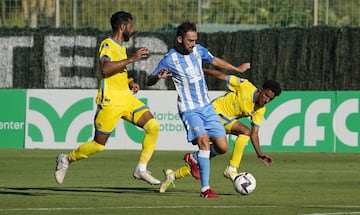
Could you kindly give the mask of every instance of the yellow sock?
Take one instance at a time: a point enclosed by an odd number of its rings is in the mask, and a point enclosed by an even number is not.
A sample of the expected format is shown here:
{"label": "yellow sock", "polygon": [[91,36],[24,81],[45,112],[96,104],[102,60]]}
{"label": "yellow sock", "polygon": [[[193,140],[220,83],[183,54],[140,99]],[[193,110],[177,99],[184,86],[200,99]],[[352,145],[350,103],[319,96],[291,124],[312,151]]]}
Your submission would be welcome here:
{"label": "yellow sock", "polygon": [[185,164],[185,165],[174,171],[174,178],[176,179],[180,179],[185,177],[191,174],[191,170],[189,165],[187,164]]}
{"label": "yellow sock", "polygon": [[67,155],[67,160],[70,162],[72,162],[87,158],[91,155],[97,152],[103,151],[105,148],[105,146],[97,143],[98,142],[93,141],[89,141],[89,142],[84,143]]}
{"label": "yellow sock", "polygon": [[234,144],[234,148],[232,152],[231,158],[229,164],[233,167],[238,168],[240,165],[243,154],[244,149],[246,145],[250,138],[249,136],[243,135],[239,135]]}
{"label": "yellow sock", "polygon": [[158,122],[153,118],[154,119],[150,119],[144,126],[144,129],[146,132],[145,136],[142,143],[142,149],[140,154],[139,163],[143,164],[147,164],[151,158],[156,146],[156,143],[158,136],[160,128],[160,126]]}

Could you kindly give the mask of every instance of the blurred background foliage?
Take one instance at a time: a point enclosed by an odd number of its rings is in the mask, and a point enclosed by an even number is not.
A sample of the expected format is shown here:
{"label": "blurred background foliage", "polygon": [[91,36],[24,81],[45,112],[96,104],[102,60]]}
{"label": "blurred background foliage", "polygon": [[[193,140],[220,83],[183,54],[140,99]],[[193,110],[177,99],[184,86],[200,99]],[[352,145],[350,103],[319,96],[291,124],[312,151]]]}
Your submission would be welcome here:
{"label": "blurred background foliage", "polygon": [[[106,30],[110,29],[108,22],[110,15],[119,10],[131,12],[135,17],[137,30],[145,32],[172,30],[173,26],[185,20],[190,20],[198,24],[200,30],[207,31],[205,26],[202,30],[201,25],[214,25],[211,31],[234,31],[244,29],[258,29],[268,27],[305,27],[317,25],[339,26],[360,26],[360,0],[289,0],[165,0],[52,0],[0,0],[0,27],[30,27],[34,28],[48,26],[75,28],[91,27]],[[229,27],[222,28],[223,24]]]}

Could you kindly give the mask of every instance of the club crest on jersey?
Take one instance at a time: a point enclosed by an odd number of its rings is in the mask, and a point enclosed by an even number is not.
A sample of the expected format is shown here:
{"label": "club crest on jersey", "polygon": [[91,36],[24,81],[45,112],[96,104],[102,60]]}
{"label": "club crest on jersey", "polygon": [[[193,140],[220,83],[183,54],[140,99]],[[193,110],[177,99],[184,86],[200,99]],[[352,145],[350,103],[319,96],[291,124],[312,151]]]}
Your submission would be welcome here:
{"label": "club crest on jersey", "polygon": [[200,129],[197,125],[197,127],[194,127],[193,129],[196,133],[200,131]]}
{"label": "club crest on jersey", "polygon": [[246,80],[242,78],[238,78],[237,81],[238,83],[242,83]]}
{"label": "club crest on jersey", "polygon": [[101,129],[102,128],[102,124],[101,123],[97,123],[99,124],[96,124],[96,129]]}
{"label": "club crest on jersey", "polygon": [[197,51],[193,51],[195,58],[199,59],[200,58],[198,52]]}
{"label": "club crest on jersey", "polygon": [[108,49],[109,47],[110,46],[106,43],[105,42],[102,46],[103,49]]}

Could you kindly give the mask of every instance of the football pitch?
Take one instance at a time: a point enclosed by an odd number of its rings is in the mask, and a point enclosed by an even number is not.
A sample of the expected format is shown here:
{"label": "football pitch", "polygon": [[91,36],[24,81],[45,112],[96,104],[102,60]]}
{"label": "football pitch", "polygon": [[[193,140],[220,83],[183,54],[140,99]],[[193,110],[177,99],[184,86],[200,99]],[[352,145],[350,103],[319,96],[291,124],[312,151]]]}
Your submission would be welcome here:
{"label": "football pitch", "polygon": [[[190,176],[175,182],[176,187],[170,186],[166,193],[158,193],[158,186],[149,185],[144,182],[132,178],[132,172],[136,164],[139,152],[135,151],[106,150],[93,156],[89,159],[80,161],[71,165],[63,185],[57,185],[54,180],[53,175],[55,164],[55,158],[60,150],[28,150],[0,149],[1,160],[0,167],[0,214],[22,214],[26,215],[39,214],[132,214],[137,215],[146,214],[167,215],[212,214],[287,215],[323,215],[360,214],[360,153],[268,153],[274,158],[275,162],[272,166],[266,167],[258,160],[253,152],[245,152],[240,171],[247,171],[253,174],[257,180],[257,188],[251,195],[241,196],[235,192],[230,181],[221,176],[231,154],[230,153],[214,158],[211,162],[211,174],[210,181],[213,189],[220,195],[220,199],[205,199],[199,197],[201,183]],[[185,152],[163,151],[155,151],[148,168],[154,176],[162,180],[163,176],[162,170],[168,168],[175,169],[184,164],[182,157]],[[61,152],[68,152],[71,150],[61,150]]]}

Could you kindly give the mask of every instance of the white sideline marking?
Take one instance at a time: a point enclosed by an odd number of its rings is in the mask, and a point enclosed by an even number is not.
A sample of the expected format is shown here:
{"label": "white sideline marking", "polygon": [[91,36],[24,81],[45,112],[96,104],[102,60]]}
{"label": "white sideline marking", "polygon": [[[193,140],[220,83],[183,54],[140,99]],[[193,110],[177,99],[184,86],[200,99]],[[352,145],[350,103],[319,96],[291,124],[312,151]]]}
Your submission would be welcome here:
{"label": "white sideline marking", "polygon": [[0,209],[0,213],[2,211],[52,211],[71,210],[84,210],[105,209],[165,209],[188,208],[243,208],[247,207],[258,208],[273,208],[278,206],[275,206],[253,205],[255,206],[129,206],[109,207],[88,207],[80,208],[82,207],[66,208],[18,208]]}
{"label": "white sideline marking", "polygon": [[317,213],[303,214],[299,214],[302,215],[347,215],[360,214],[360,211],[356,212],[342,212],[326,213]]}
{"label": "white sideline marking", "polygon": [[[220,206],[222,205],[216,206],[191,206],[187,205],[185,206],[129,206],[107,207],[88,207],[58,208],[16,208],[0,209],[0,212],[9,211],[55,211],[78,210],[83,210],[106,209],[167,209],[188,208],[278,208],[283,207],[285,206],[277,205],[250,205],[244,206],[246,205],[240,206],[242,205],[232,206]],[[323,213],[314,213],[298,214],[301,215],[349,215],[360,214],[360,211],[354,211],[352,212],[345,212]],[[328,206],[315,205],[317,206],[311,205],[305,205],[305,207],[320,207],[324,209],[325,208],[333,208],[335,207],[339,209],[352,208],[360,208],[360,205],[338,206]]]}

